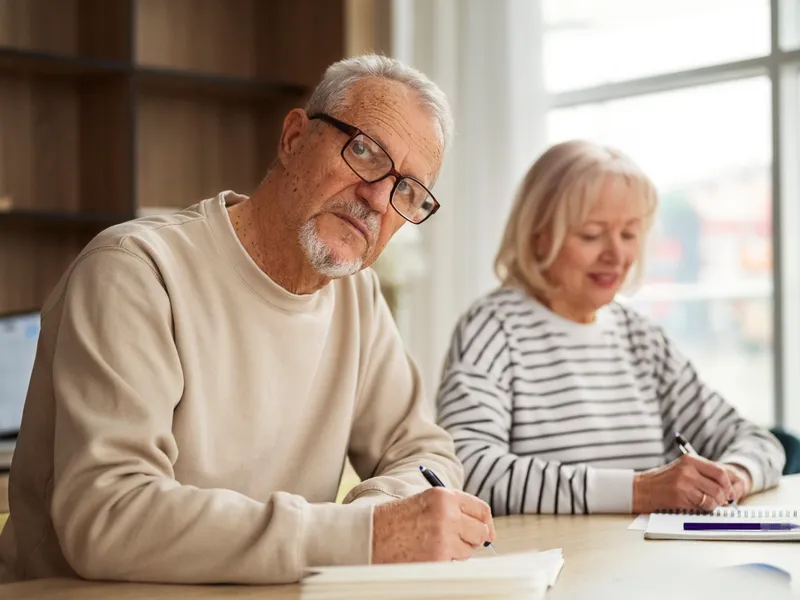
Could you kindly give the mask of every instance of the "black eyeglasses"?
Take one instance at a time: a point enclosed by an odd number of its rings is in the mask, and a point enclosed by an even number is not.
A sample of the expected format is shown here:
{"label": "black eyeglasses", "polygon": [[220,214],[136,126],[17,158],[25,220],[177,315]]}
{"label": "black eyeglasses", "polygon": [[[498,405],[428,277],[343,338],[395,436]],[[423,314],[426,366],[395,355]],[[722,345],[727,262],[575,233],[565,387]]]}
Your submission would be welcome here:
{"label": "black eyeglasses", "polygon": [[341,151],[341,156],[345,162],[357,176],[367,183],[375,183],[393,175],[396,180],[390,194],[390,203],[396,212],[412,223],[421,224],[439,209],[440,205],[431,192],[418,180],[412,177],[403,175],[396,171],[394,162],[384,148],[376,141],[356,127],[323,113],[310,115],[310,119],[319,119],[335,127],[349,136]]}

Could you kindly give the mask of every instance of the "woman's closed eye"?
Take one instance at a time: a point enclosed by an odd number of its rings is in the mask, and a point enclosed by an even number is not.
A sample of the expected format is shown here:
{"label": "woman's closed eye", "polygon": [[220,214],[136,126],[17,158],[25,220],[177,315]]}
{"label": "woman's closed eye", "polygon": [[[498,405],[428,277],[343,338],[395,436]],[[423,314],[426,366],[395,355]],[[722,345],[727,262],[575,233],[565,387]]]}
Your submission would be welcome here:
{"label": "woman's closed eye", "polygon": [[[596,232],[583,232],[578,235],[583,241],[591,242],[599,240],[605,234]],[[621,239],[625,241],[632,241],[638,239],[638,232],[632,231],[623,231],[620,235]]]}

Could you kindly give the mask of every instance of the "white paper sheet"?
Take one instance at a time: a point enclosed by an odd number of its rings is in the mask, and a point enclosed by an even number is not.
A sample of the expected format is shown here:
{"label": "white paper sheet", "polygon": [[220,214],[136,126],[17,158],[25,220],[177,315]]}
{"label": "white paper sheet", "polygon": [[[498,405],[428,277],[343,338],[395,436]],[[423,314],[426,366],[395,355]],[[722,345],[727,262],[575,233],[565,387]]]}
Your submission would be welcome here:
{"label": "white paper sheet", "polygon": [[527,552],[485,557],[475,557],[469,560],[433,563],[417,563],[384,565],[336,566],[309,569],[301,583],[301,599],[306,600],[352,600],[360,598],[404,599],[421,597],[446,599],[492,598],[536,600],[543,599],[548,588],[555,584],[564,562],[561,548],[541,552]]}
{"label": "white paper sheet", "polygon": [[632,522],[628,528],[628,530],[639,531],[645,531],[649,523],[650,514],[642,514],[637,516],[635,520]]}

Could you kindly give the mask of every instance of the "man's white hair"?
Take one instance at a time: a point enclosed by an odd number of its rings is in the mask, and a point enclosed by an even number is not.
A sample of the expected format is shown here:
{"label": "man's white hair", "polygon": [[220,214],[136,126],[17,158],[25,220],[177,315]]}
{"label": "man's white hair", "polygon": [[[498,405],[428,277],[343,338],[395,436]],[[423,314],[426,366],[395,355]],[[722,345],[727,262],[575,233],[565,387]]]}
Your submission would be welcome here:
{"label": "man's white hair", "polygon": [[349,90],[359,80],[370,77],[377,77],[399,82],[406,85],[417,94],[423,106],[429,110],[440,126],[443,137],[443,149],[448,148],[453,132],[453,117],[447,98],[440,88],[424,74],[396,59],[374,54],[369,54],[340,60],[328,67],[321,81],[314,90],[306,105],[305,110],[309,115],[317,113],[333,113],[345,105]]}

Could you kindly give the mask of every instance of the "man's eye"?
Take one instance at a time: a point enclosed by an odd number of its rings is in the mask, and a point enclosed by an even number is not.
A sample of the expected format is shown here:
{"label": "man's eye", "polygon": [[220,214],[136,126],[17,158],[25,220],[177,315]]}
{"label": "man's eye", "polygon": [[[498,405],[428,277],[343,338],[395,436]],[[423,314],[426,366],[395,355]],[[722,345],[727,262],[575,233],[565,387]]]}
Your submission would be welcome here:
{"label": "man's eye", "polygon": [[366,144],[361,141],[357,140],[352,143],[352,150],[355,155],[360,156],[364,156],[369,155],[370,151]]}

